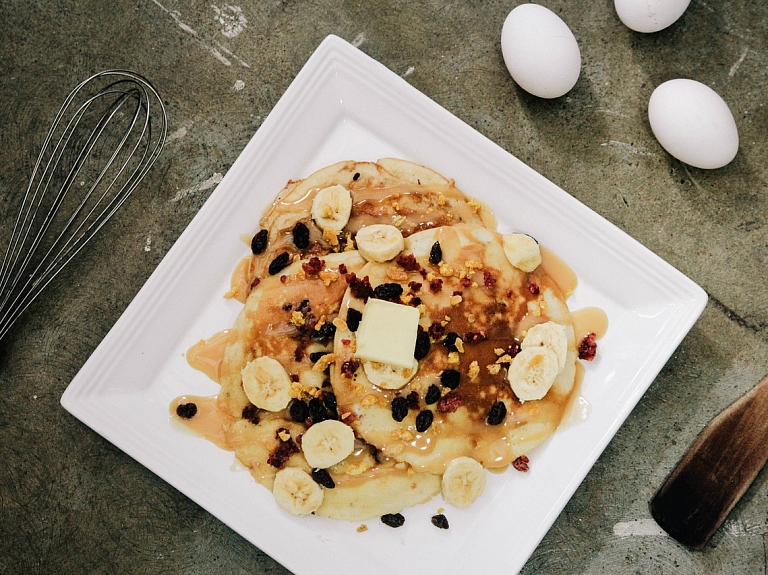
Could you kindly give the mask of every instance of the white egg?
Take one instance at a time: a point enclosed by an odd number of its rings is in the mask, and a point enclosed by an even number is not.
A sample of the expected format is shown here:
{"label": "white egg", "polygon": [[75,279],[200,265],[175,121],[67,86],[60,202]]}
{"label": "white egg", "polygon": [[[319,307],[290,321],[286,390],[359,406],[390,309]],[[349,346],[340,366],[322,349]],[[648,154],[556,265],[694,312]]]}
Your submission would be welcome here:
{"label": "white egg", "polygon": [[714,169],[728,164],[736,155],[739,145],[738,130],[733,116],[727,104],[714,90],[702,83],[688,79],[674,79],[659,85],[652,94],[648,106],[648,117],[653,133],[664,149],[677,159],[697,168]]}
{"label": "white egg", "polygon": [[521,88],[534,95],[544,98],[555,98],[563,95],[572,89],[578,79],[581,68],[581,56],[577,42],[572,32],[562,19],[553,12],[542,6],[534,4],[522,4],[511,10],[504,23],[501,36],[501,47],[505,63],[512,77]]}
{"label": "white egg", "polygon": [[630,29],[638,32],[647,33],[656,32],[668,27],[680,18],[690,4],[690,0],[614,0],[614,5],[619,19]]}

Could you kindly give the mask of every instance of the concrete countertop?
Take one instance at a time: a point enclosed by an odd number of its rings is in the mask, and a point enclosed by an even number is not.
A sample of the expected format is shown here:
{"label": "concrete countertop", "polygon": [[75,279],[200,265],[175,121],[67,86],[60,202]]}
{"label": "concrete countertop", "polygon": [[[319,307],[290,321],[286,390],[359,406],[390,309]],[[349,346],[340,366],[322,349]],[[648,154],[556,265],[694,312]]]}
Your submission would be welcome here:
{"label": "concrete countertop", "polygon": [[[522,573],[764,573],[768,568],[768,476],[764,470],[704,551],[690,551],[659,531],[648,512],[648,501],[678,459],[708,421],[768,373],[768,129],[768,5],[759,0],[720,3],[695,0],[676,24],[656,34],[633,33],[619,21],[610,0],[589,3],[552,0],[540,2],[560,15],[573,31],[582,51],[582,73],[573,91],[550,102],[526,94],[515,85],[503,64],[499,42],[502,23],[515,1],[335,2],[328,0],[219,3],[171,0],[30,2],[7,0],[0,4],[0,127],[0,217],[5,238],[48,125],[69,90],[92,73],[113,67],[139,71],[155,84],[169,111],[169,138],[159,162],[125,207],[50,287],[0,344],[0,573],[286,573],[283,567],[62,409],[62,393],[219,182],[317,46],[330,33],[346,39],[623,230],[702,286],[709,296],[706,309],[597,462],[525,566]],[[660,82],[679,77],[696,79],[715,89],[728,103],[740,132],[740,153],[727,167],[710,171],[691,168],[668,156],[652,135],[646,113],[649,95]]]}

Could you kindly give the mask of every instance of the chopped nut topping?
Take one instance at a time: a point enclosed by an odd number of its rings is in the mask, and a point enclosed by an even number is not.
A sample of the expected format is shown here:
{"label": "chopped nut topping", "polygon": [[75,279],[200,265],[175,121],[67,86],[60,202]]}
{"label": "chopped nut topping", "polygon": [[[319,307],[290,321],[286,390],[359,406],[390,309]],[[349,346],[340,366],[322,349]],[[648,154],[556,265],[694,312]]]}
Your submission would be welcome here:
{"label": "chopped nut topping", "polygon": [[512,359],[510,355],[505,353],[505,354],[499,357],[496,362],[497,364],[501,364],[506,363],[508,364],[512,363]]}
{"label": "chopped nut topping", "polygon": [[288,441],[291,437],[290,433],[287,429],[281,428],[277,433],[278,437],[283,441]]}
{"label": "chopped nut topping", "polygon": [[325,286],[329,286],[332,282],[336,281],[340,277],[339,273],[333,270],[322,270],[318,275],[325,285]]}
{"label": "chopped nut topping", "polygon": [[373,395],[366,395],[361,402],[362,407],[365,408],[369,408],[376,404],[376,397]]}
{"label": "chopped nut topping", "polygon": [[445,206],[447,203],[447,198],[441,192],[438,197],[438,205],[441,206]]}
{"label": "chopped nut topping", "polygon": [[477,213],[482,209],[482,205],[476,200],[472,199],[470,200],[469,200],[467,204]]}
{"label": "chopped nut topping", "polygon": [[450,305],[455,306],[462,302],[463,300],[462,296],[460,295],[452,295],[450,299]]}
{"label": "chopped nut topping", "polygon": [[500,356],[507,352],[506,351],[506,350],[502,348],[494,348],[494,353],[498,356]]}
{"label": "chopped nut topping", "polygon": [[330,364],[336,361],[337,357],[336,353],[329,353],[324,355],[313,365],[312,369],[315,371],[323,372]]}
{"label": "chopped nut topping", "polygon": [[488,371],[491,375],[495,375],[499,373],[501,366],[501,365],[497,363],[495,364],[491,364],[486,366]]}
{"label": "chopped nut topping", "polygon": [[458,364],[460,363],[460,359],[459,354],[458,352],[450,352],[448,355],[448,363],[451,364]]}
{"label": "chopped nut topping", "polygon": [[342,318],[338,317],[337,317],[332,321],[333,325],[338,329],[336,330],[344,331],[348,330],[348,328],[347,324]]}
{"label": "chopped nut topping", "polygon": [[291,318],[290,322],[297,327],[305,325],[306,322],[303,313],[299,311],[292,311]]}
{"label": "chopped nut topping", "polygon": [[337,234],[335,231],[329,228],[323,229],[323,240],[327,242],[331,246],[334,248],[339,248],[339,242]]}
{"label": "chopped nut topping", "polygon": [[387,275],[391,280],[396,281],[406,281],[408,278],[408,274],[406,270],[396,263],[393,262],[389,267],[387,271]]}
{"label": "chopped nut topping", "polygon": [[449,277],[453,275],[454,271],[453,267],[449,265],[442,261],[439,265],[439,271],[441,275],[445,277]]}
{"label": "chopped nut topping", "polygon": [[464,353],[464,348],[463,341],[462,339],[457,337],[455,340],[454,345],[459,353]]}
{"label": "chopped nut topping", "polygon": [[472,361],[469,367],[468,371],[468,375],[471,381],[474,381],[480,373],[480,369],[477,361]]}

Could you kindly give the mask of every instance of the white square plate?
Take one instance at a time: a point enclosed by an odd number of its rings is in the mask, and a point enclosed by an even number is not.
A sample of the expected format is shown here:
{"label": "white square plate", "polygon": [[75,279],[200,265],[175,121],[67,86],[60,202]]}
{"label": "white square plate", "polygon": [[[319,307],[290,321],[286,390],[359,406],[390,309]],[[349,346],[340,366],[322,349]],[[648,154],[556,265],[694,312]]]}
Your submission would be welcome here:
{"label": "white square plate", "polygon": [[[414,572],[424,575],[452,572],[511,573],[521,568],[605,447],[703,310],[707,298],[702,289],[640,244],[409,85],[404,80],[338,37],[330,36],[323,41],[197,215],[63,394],[61,404],[72,414],[298,575],[332,571],[339,574]],[[489,474],[486,492],[466,511],[445,506],[451,529],[436,529],[429,520],[444,504],[441,498],[405,511],[406,525],[395,530],[374,519],[366,522],[368,531],[358,532],[359,523],[287,515],[276,506],[270,493],[233,464],[233,455],[176,428],[168,414],[171,399],[182,394],[215,395],[218,386],[188,366],[183,355],[193,343],[231,325],[241,306],[224,298],[232,268],[248,251],[240,237],[257,231],[260,214],[289,179],[297,179],[339,160],[375,160],[388,155],[422,163],[455,180],[459,188],[491,205],[498,217],[500,231],[520,230],[531,234],[569,263],[579,277],[579,287],[569,301],[571,309],[598,305],[611,320],[607,336],[600,341],[598,359],[587,365],[582,394],[593,408],[587,420],[560,431],[532,454],[529,473]]]}

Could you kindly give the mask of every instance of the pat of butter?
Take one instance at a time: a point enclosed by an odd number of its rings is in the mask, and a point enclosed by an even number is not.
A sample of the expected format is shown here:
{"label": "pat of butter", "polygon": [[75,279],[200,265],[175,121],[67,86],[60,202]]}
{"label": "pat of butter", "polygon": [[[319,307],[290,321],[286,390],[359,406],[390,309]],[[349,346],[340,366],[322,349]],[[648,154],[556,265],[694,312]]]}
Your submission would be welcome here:
{"label": "pat of butter", "polygon": [[410,369],[414,364],[414,353],[420,314],[417,308],[382,300],[370,298],[365,305],[360,324],[356,333],[356,357],[363,360],[377,362]]}

